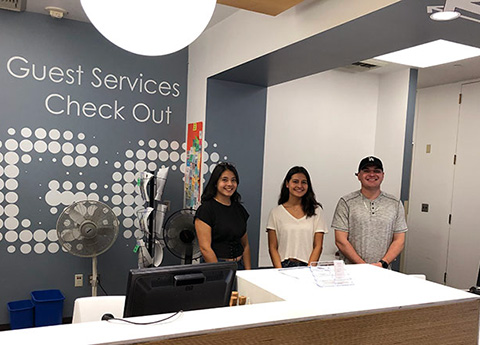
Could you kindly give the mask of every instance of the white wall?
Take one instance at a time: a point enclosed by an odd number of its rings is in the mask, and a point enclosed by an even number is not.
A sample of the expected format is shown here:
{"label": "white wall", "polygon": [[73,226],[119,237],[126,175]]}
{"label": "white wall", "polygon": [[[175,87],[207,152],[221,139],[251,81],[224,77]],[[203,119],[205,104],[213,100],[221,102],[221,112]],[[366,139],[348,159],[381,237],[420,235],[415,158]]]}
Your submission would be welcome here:
{"label": "white wall", "polygon": [[376,129],[374,154],[381,159],[384,165],[385,173],[385,179],[382,185],[383,190],[400,198],[404,145],[406,118],[410,70],[406,68],[396,72],[382,75],[381,74],[380,79],[378,102],[378,115]]}
{"label": "white wall", "polygon": [[[276,204],[281,182],[288,169],[294,165],[303,165],[310,171],[318,199],[324,206],[329,226],[338,197],[360,187],[354,174],[361,157],[372,154],[388,156],[389,182],[394,194],[399,189],[401,172],[396,170],[401,169],[405,115],[402,111],[392,111],[391,100],[396,106],[394,85],[400,84],[404,74],[381,80],[378,75],[344,73],[331,71],[269,88],[268,95],[264,177],[259,265],[270,265],[264,232],[269,210]],[[394,3],[399,0],[374,0],[361,2],[354,0],[307,0],[276,17],[272,17],[241,10],[204,32],[189,48],[188,96],[187,101],[187,123],[205,120],[206,98],[206,82],[208,77],[313,35],[324,31]],[[324,253],[330,256],[336,251],[333,231],[326,237]],[[379,83],[383,83],[392,89],[379,95]],[[382,128],[382,134],[377,134],[376,127]],[[394,120],[394,125],[389,127],[390,120]]]}
{"label": "white wall", "polygon": [[[317,198],[323,205],[327,223],[329,227],[339,197],[359,188],[359,183],[354,174],[361,158],[374,152],[379,86],[379,76],[364,73],[354,74],[335,71],[330,71],[268,88],[264,169],[259,260],[259,266],[271,265],[267,247],[266,224],[269,212],[277,203],[281,183],[288,169],[295,165],[304,166],[310,173]],[[323,259],[333,256],[336,250],[334,243],[334,233],[331,229],[329,234],[325,237]]]}
{"label": "white wall", "polygon": [[349,0],[306,0],[296,6],[275,17],[242,10],[239,11],[207,30],[193,43],[189,47],[188,95],[187,104],[187,123],[205,120],[206,94],[206,79],[213,75],[306,38],[377,10],[399,1],[400,0],[371,0],[367,1]]}
{"label": "white wall", "polygon": [[[364,73],[353,74],[336,71],[329,71],[268,88],[266,130],[259,261],[259,266],[269,266],[271,262],[268,253],[267,238],[265,230],[269,212],[277,203],[281,183],[288,169],[295,165],[304,165],[311,175],[317,198],[324,207],[326,222],[330,226],[337,201],[341,196],[359,188],[358,179],[354,176],[360,159],[373,153],[383,160],[387,173],[382,189],[398,197],[400,193],[402,171],[409,73],[409,68],[383,75]],[[322,259],[331,259],[337,249],[334,243],[334,232],[331,228],[329,233],[325,238]]]}

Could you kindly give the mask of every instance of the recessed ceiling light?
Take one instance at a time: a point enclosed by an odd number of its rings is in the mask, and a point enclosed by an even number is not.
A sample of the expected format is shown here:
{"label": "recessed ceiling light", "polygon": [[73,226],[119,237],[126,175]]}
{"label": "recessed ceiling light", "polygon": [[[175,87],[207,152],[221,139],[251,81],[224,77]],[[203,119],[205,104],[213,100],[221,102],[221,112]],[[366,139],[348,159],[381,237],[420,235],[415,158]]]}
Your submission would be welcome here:
{"label": "recessed ceiling light", "polygon": [[424,68],[447,63],[462,60],[473,57],[480,56],[480,49],[475,47],[465,45],[444,40],[437,40],[435,41],[412,47],[376,57],[374,59],[420,68]]}
{"label": "recessed ceiling light", "polygon": [[459,12],[453,11],[439,11],[431,14],[430,17],[432,20],[439,21],[447,21],[455,19],[459,17],[460,17],[461,14]]}

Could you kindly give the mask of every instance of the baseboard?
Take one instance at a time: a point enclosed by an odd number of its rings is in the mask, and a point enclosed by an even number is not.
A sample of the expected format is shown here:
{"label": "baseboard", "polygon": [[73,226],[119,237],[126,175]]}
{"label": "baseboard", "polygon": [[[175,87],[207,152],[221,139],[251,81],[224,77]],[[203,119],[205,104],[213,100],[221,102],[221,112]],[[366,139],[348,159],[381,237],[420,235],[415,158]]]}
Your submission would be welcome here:
{"label": "baseboard", "polygon": [[[0,331],[3,331],[10,330],[10,324],[1,324],[0,327]],[[72,322],[72,317],[67,317],[62,319],[62,324],[71,324]]]}

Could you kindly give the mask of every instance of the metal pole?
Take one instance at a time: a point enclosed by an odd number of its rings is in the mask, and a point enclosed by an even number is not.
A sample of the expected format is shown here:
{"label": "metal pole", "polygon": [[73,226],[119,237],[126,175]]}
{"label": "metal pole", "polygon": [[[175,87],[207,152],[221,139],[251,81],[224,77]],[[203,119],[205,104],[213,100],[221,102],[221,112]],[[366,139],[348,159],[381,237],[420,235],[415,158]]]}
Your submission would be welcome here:
{"label": "metal pole", "polygon": [[95,257],[92,257],[92,279],[91,283],[92,287],[92,296],[97,296],[97,280],[98,276],[97,271],[97,256],[93,256]]}

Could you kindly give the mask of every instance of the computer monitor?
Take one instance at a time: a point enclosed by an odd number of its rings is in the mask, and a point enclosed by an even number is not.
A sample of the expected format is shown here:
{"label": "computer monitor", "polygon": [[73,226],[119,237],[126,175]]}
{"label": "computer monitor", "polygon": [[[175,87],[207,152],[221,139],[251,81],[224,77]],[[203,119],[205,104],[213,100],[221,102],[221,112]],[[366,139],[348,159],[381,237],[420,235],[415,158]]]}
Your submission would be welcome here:
{"label": "computer monitor", "polygon": [[128,317],[159,314],[164,313],[228,306],[236,273],[237,266],[236,262],[222,262],[158,267],[156,268],[134,269],[130,270],[128,280],[124,313],[124,317]]}

